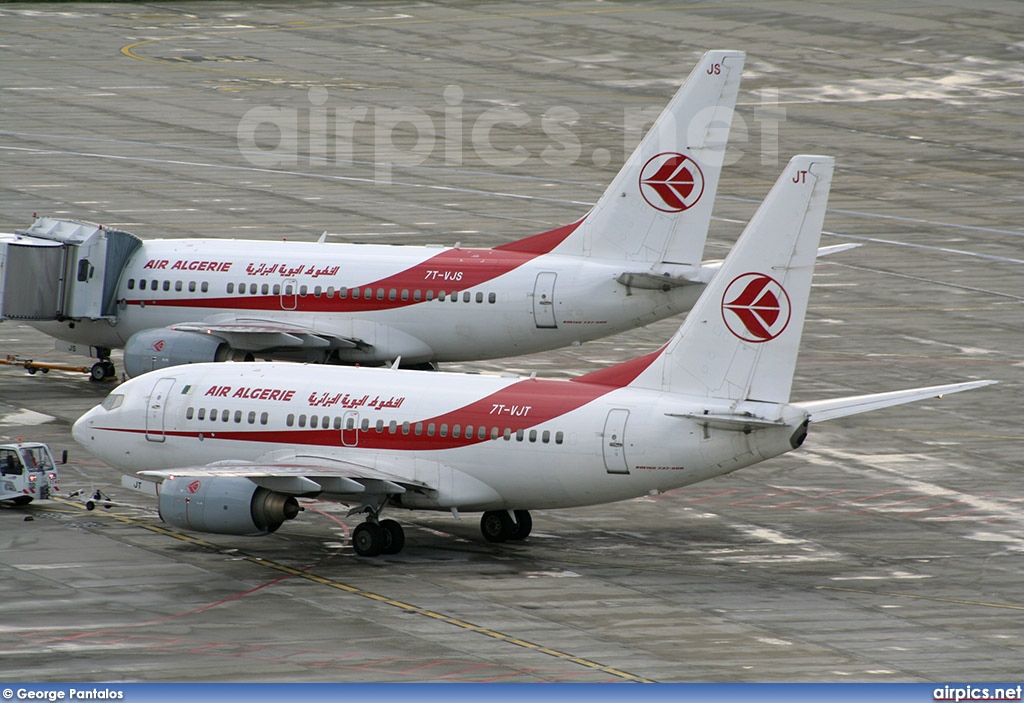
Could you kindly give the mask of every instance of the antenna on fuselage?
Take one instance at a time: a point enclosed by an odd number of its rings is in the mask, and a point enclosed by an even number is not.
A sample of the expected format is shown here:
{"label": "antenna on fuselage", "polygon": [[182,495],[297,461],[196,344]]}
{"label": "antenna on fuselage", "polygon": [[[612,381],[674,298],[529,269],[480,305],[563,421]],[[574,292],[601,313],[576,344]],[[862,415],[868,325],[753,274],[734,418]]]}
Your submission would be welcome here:
{"label": "antenna on fuselage", "polygon": [[325,243],[328,233],[329,232],[325,230],[322,234],[317,241],[318,244],[321,244]]}

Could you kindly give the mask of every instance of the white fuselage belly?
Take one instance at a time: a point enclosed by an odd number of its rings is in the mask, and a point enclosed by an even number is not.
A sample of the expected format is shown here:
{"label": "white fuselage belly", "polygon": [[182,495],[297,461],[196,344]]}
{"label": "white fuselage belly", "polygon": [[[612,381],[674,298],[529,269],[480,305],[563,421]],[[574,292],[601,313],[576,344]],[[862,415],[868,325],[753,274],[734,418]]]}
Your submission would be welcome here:
{"label": "white fuselage belly", "polygon": [[[78,344],[119,348],[135,333],[224,315],[310,326],[346,334],[345,320],[366,319],[417,338],[433,351],[432,361],[477,360],[542,351],[617,333],[686,311],[704,288],[697,283],[665,291],[626,288],[615,280],[629,265],[555,254],[532,255],[494,250],[271,242],[205,241],[200,249],[190,240],[149,241],[130,259],[118,285],[118,320],[31,323],[45,333]],[[539,301],[537,280],[540,273],[554,274],[551,303]],[[294,286],[295,296],[282,295],[288,284]],[[554,326],[541,318],[550,313]],[[352,299],[352,290],[359,290],[360,299]],[[240,259],[239,251],[251,251]],[[382,360],[394,357],[382,352]]]}
{"label": "white fuselage belly", "polygon": [[[600,504],[693,484],[788,451],[793,427],[780,427],[753,433],[707,430],[692,420],[667,416],[703,407],[699,399],[639,389],[598,387],[582,383],[514,378],[424,374],[378,369],[334,369],[316,385],[296,385],[285,367],[271,363],[259,377],[235,375],[231,364],[184,389],[179,381],[168,388],[162,428],[144,424],[150,409],[124,406],[115,415],[123,425],[111,426],[103,410],[94,410],[90,422],[94,445],[122,446],[123,455],[103,457],[122,468],[169,469],[229,460],[256,460],[284,447],[312,457],[335,458],[371,466],[406,456],[450,466],[485,483],[500,495],[500,502],[446,506],[472,510],[556,508]],[[609,417],[611,412],[625,413],[619,430],[609,430]],[[613,432],[624,456],[606,451]],[[261,400],[271,389],[288,400]],[[473,441],[465,440],[466,425],[473,426]],[[348,418],[354,419],[355,432],[343,429]],[[460,425],[460,440],[451,437],[455,425]],[[485,427],[485,439],[479,439],[479,427]],[[267,412],[267,424],[261,424],[261,413]],[[402,432],[403,423],[409,423],[408,435]],[[316,416],[317,430],[308,427]],[[208,419],[215,408],[218,420]],[[398,431],[388,432],[393,421]],[[328,416],[328,429],[320,428]]]}

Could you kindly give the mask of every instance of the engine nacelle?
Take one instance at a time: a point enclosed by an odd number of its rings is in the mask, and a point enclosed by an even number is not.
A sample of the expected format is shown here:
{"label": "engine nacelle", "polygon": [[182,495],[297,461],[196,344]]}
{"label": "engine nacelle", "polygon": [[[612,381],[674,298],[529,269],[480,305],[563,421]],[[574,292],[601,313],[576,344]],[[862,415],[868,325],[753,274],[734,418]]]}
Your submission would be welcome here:
{"label": "engine nacelle", "polygon": [[125,345],[123,362],[125,371],[130,377],[135,377],[146,372],[178,365],[205,362],[235,360],[252,360],[251,356],[240,354],[234,350],[220,337],[188,331],[178,331],[166,328],[141,331],[131,336]]}
{"label": "engine nacelle", "polygon": [[285,521],[296,518],[300,510],[296,497],[264,489],[246,478],[230,477],[206,477],[185,476],[165,479],[159,488],[159,513],[162,520],[176,527],[209,533],[252,536],[274,533]]}

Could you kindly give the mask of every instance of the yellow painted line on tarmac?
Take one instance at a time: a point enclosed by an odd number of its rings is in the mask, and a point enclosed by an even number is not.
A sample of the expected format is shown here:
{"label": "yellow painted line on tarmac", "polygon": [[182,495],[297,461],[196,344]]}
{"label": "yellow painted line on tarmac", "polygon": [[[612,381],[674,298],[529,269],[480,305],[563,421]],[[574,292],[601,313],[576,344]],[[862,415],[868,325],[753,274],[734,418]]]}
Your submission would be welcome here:
{"label": "yellow painted line on tarmac", "polygon": [[[654,681],[597,662],[544,646],[435,611],[401,601],[329,578],[300,570],[278,562],[238,551],[234,554],[254,564],[344,592],[362,597],[412,613],[424,616],[452,626],[565,661],[627,681],[641,683],[654,683]],[[224,548],[209,542],[163,526],[150,524],[139,519],[115,513],[105,512],[96,514],[116,520],[123,524],[138,527],[162,535],[167,536],[220,553],[224,553]],[[84,505],[59,497],[58,502],[86,510]]]}

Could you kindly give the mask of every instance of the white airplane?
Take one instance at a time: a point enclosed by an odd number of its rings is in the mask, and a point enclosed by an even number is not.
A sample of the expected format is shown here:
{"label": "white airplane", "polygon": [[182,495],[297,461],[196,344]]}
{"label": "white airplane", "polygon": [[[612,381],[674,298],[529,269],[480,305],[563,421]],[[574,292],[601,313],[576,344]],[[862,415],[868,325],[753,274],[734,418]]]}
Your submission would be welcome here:
{"label": "white airplane", "polygon": [[569,380],[420,372],[387,368],[322,367],[266,363],[199,364],[156,371],[124,383],[74,424],[74,438],[110,465],[129,470],[146,466],[123,484],[158,496],[161,519],[183,529],[238,535],[268,534],[301,511],[297,497],[315,497],[347,503],[368,516],[353,532],[353,549],[363,556],[396,553],[404,546],[404,531],[395,519],[379,519],[385,508],[480,512],[483,536],[492,541],[525,539],[533,525],[529,511],[606,503],[673,489],[722,475],[800,447],[812,423],[984,386],[989,380],[807,402],[790,403],[791,387],[833,167],[829,157],[797,156],[788,166],[671,342],[652,354]]}
{"label": "white airplane", "polygon": [[[109,349],[124,347],[124,369],[130,375],[191,362],[264,359],[380,365],[401,357],[406,368],[432,367],[438,362],[479,360],[550,350],[635,328],[688,310],[721,262],[701,262],[745,57],[741,51],[711,51],[706,53],[592,210],[573,224],[492,248],[369,245],[328,243],[190,239],[142,241],[130,234],[67,221],[40,219],[22,235],[73,242],[83,253],[62,267],[76,275],[61,277],[71,289],[92,286],[92,313],[61,312],[57,320],[29,323],[52,337],[93,349],[100,359],[92,370],[97,380],[114,373]],[[85,246],[101,234],[109,240],[104,253]],[[38,306],[44,292],[23,294],[25,306]]]}

